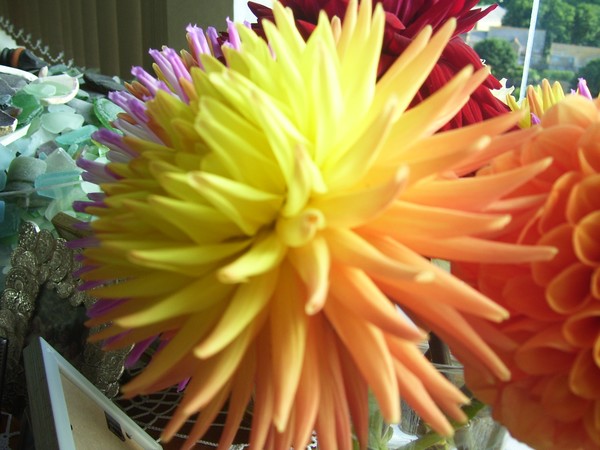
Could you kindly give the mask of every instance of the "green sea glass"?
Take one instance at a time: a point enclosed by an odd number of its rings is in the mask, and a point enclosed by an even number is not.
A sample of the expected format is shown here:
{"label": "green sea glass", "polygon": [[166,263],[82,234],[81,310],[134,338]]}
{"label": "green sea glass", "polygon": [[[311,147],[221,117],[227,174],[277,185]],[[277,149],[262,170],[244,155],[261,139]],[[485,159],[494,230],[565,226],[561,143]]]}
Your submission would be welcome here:
{"label": "green sea glass", "polygon": [[101,97],[94,100],[94,111],[98,119],[102,125],[112,130],[112,122],[116,120],[119,114],[124,112],[124,110],[110,100]]}
{"label": "green sea glass", "polygon": [[39,116],[42,112],[43,108],[38,98],[23,91],[20,91],[12,97],[12,102],[14,106],[20,108],[21,112],[18,117],[18,125],[21,126],[31,123],[34,118]]}

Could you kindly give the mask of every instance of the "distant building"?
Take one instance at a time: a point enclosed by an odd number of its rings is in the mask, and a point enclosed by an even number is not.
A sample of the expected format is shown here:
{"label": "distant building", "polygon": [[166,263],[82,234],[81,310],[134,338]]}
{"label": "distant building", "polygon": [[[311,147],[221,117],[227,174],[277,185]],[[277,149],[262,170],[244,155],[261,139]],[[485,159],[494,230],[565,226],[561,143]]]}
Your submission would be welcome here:
{"label": "distant building", "polygon": [[600,48],[594,47],[571,45],[573,44],[552,43],[548,60],[548,67],[552,69],[561,70],[570,70],[576,72],[592,60],[600,58]]}
{"label": "distant building", "polygon": [[[600,48],[558,43],[553,43],[544,55],[546,36],[546,30],[536,29],[533,43],[530,68],[540,70],[544,69],[570,71],[577,74],[579,70],[592,60],[600,58]],[[463,40],[472,47],[483,40],[493,38],[510,42],[518,55],[518,64],[523,65],[526,51],[529,29],[525,28],[502,26],[502,20],[507,11],[503,7],[498,7],[478,22],[472,31],[461,35]],[[561,80],[565,92],[570,88],[569,81]]]}
{"label": "distant building", "polygon": [[488,31],[478,30],[474,30],[469,32],[462,35],[461,36],[464,41],[473,48],[478,42],[487,39],[488,33]]}
{"label": "distant building", "polygon": [[[513,47],[518,56],[518,63],[522,65],[524,61],[528,35],[528,29],[524,28],[494,26],[486,30],[477,30],[471,31],[462,36],[466,43],[472,47],[482,40],[493,38],[508,41]],[[546,34],[545,30],[537,29],[534,37],[534,41],[531,65],[535,67],[541,65],[545,62],[543,51]]]}
{"label": "distant building", "polygon": [[[493,27],[488,32],[487,38],[493,38],[500,39],[511,42],[513,44],[518,56],[518,63],[523,64],[525,56],[529,30],[527,28],[507,27]],[[546,31],[541,29],[537,29],[534,36],[531,61],[531,65],[534,67],[541,65],[545,62],[543,53],[546,36]]]}
{"label": "distant building", "polygon": [[486,16],[479,21],[477,23],[473,31],[488,31],[492,27],[501,27],[503,18],[506,13],[506,9],[502,7],[498,6],[491,12]]}

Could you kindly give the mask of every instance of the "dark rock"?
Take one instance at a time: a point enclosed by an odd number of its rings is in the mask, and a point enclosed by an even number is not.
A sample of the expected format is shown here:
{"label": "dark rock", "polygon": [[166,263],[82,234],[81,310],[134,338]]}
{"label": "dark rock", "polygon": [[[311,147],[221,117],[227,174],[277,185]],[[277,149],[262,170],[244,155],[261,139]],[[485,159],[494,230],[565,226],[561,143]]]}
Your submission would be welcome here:
{"label": "dark rock", "polygon": [[94,91],[106,95],[112,91],[121,91],[125,89],[124,85],[122,83],[118,82],[112,77],[105,75],[92,72],[85,72],[83,76],[85,83],[85,89],[88,91]]}

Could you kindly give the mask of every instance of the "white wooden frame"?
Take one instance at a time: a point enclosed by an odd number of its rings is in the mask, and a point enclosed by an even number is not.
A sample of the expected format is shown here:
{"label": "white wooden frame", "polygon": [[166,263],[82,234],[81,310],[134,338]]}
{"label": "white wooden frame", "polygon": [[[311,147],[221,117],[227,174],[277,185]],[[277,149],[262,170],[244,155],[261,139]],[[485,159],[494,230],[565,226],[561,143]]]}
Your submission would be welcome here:
{"label": "white wooden frame", "polygon": [[116,405],[105,396],[42,338],[37,338],[24,351],[24,357],[29,401],[31,424],[36,448],[47,450],[117,450],[121,449],[152,450],[162,449],[161,445],[153,439]]}

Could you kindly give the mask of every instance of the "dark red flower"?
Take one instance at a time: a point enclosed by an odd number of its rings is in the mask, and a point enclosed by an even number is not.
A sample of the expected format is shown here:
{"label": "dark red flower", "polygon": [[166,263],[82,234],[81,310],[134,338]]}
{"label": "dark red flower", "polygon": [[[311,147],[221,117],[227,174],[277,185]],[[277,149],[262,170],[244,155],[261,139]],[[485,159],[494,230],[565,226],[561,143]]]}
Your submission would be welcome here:
{"label": "dark red flower", "polygon": [[[457,19],[457,26],[453,37],[449,42],[432,72],[413,101],[413,106],[428,97],[449,81],[453,76],[467,65],[471,65],[476,69],[481,68],[482,64],[476,52],[461,39],[460,35],[472,29],[478,21],[494,9],[497,5],[489,6],[485,8],[474,8],[480,0],[381,0],[386,14],[386,29],[379,70],[380,77],[388,69],[396,58],[403,53],[407,46],[426,25],[431,25],[435,31],[453,16]],[[501,88],[500,82],[491,74],[486,81],[473,93],[470,100],[462,109],[443,129],[456,128],[499,115],[508,111],[507,106],[492,95],[490,90]],[[322,9],[331,17],[336,16],[343,18],[349,0],[279,0],[283,5],[292,9],[296,18],[298,27],[305,37],[309,36],[317,22],[319,13]],[[259,20],[272,18],[272,10],[268,7],[251,1],[247,4]]]}

